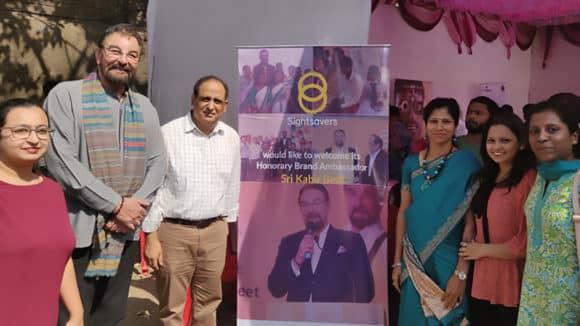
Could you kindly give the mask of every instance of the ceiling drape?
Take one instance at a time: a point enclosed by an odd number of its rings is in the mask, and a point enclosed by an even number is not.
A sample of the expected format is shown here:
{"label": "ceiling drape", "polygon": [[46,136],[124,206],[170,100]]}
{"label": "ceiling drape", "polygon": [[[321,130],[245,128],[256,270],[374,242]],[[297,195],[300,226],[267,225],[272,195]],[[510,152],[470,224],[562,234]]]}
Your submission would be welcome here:
{"label": "ceiling drape", "polygon": [[[550,54],[551,40],[554,32],[560,32],[565,40],[580,47],[580,1],[576,0],[477,0],[387,0],[384,4],[397,6],[402,17],[408,25],[420,31],[429,31],[443,21],[451,39],[460,54],[464,53],[464,47],[468,54],[472,54],[472,48],[479,36],[484,42],[493,42],[499,39],[506,48],[506,55],[509,60],[511,54],[511,50],[515,44],[522,50],[528,50],[538,34],[537,30],[541,28],[545,29],[544,56],[543,66],[545,66]],[[380,4],[378,0],[373,0],[373,8]]]}

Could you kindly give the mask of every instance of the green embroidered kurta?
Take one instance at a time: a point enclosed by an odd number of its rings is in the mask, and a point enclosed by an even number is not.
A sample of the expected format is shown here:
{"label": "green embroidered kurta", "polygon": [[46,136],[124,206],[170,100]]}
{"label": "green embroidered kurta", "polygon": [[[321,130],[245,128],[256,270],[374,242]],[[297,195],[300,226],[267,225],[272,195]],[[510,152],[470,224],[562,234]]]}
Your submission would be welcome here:
{"label": "green embroidered kurta", "polygon": [[576,325],[576,321],[580,316],[580,276],[576,248],[576,241],[574,225],[572,218],[573,209],[572,202],[573,173],[568,173],[549,183],[544,196],[541,195],[547,181],[538,176],[526,202],[525,208],[527,219],[528,232],[527,255],[522,287],[522,292],[518,317],[518,325]]}

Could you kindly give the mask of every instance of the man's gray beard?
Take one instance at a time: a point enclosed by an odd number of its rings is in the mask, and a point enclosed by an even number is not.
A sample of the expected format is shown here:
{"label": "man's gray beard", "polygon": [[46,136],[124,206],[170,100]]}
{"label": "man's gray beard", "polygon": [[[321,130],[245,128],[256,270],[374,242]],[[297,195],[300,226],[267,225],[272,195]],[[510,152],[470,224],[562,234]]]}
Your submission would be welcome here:
{"label": "man's gray beard", "polygon": [[110,75],[108,71],[107,73],[104,74],[104,77],[111,86],[124,87],[128,87],[130,84],[132,80],[132,76],[134,76],[130,73],[126,78],[115,78]]}
{"label": "man's gray beard", "polygon": [[105,74],[105,78],[111,85],[112,86],[120,86],[127,87],[131,83],[132,77],[131,75],[127,76],[127,78],[116,78],[112,77],[107,73]]}

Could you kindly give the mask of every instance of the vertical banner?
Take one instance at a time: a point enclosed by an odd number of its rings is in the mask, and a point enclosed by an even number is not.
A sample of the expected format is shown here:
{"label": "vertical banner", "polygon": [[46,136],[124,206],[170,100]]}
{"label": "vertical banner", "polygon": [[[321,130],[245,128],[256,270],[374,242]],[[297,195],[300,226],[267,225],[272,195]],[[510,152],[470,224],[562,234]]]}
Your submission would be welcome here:
{"label": "vertical banner", "polygon": [[389,127],[388,46],[345,47],[308,47],[238,48],[239,94],[239,132],[241,139],[242,177],[239,220],[238,269],[238,325],[387,325],[387,203],[385,199],[389,177],[388,159]]}

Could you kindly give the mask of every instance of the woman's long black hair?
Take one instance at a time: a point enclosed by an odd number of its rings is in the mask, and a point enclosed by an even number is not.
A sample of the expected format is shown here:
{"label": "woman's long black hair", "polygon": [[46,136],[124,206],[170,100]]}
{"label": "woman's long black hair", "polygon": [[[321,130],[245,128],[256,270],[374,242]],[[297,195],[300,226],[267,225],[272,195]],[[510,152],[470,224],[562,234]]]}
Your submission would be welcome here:
{"label": "woman's long black hair", "polygon": [[[483,166],[479,174],[480,187],[474,196],[471,205],[472,212],[476,215],[481,215],[486,207],[491,193],[495,187],[507,188],[507,192],[511,191],[512,187],[518,184],[526,173],[528,171],[535,166],[535,158],[528,145],[527,136],[527,131],[524,122],[517,116],[510,112],[497,112],[490,120],[483,131],[480,152],[483,162]],[[499,165],[493,161],[487,152],[486,145],[488,134],[491,126],[502,125],[506,127],[515,135],[520,146],[525,148],[518,150],[514,159],[511,170],[507,178],[496,184],[496,179],[499,173]]]}

